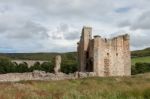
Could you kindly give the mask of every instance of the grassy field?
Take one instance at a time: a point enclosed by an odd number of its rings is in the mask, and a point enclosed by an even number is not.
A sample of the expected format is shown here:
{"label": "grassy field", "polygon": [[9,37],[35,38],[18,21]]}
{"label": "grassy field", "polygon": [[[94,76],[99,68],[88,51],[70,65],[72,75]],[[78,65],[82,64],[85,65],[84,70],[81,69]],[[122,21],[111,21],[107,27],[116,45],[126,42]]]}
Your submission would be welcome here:
{"label": "grassy field", "polygon": [[10,83],[0,83],[0,99],[150,99],[150,74],[145,74],[141,75],[138,75],[130,77],[119,77],[99,78],[90,78],[74,80],[51,81],[25,81]]}
{"label": "grassy field", "polygon": [[133,65],[138,62],[141,62],[150,63],[150,56],[145,56],[147,57],[142,57],[132,58],[132,63]]}

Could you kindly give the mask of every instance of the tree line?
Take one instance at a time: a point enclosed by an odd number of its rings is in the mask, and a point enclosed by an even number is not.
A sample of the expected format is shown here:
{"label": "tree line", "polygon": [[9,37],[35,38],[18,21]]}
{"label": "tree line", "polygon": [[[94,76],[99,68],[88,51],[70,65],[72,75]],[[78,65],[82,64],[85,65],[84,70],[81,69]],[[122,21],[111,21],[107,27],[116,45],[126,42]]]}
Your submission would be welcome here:
{"label": "tree line", "polygon": [[139,63],[141,62],[137,63],[134,65],[132,65],[131,71],[132,75],[144,73],[150,72],[150,63]]}
{"label": "tree line", "polygon": [[[27,63],[25,62],[18,64],[14,62],[10,62],[12,61],[8,58],[2,57],[0,57],[0,74],[11,73],[20,73],[29,72],[33,72],[35,70],[39,70],[52,73],[54,72],[54,64],[53,60],[52,62],[45,62],[41,64],[38,62],[36,62],[33,66],[29,67]],[[63,60],[61,66],[61,71],[68,74],[68,73],[72,73],[76,71],[77,71],[77,62],[73,61],[65,60]]]}
{"label": "tree line", "polygon": [[[53,61],[49,62],[45,62],[41,64],[38,62],[36,62],[33,66],[29,67],[28,68],[28,64],[24,62],[19,64],[11,62],[12,61],[8,58],[4,57],[0,57],[0,74],[11,73],[17,73],[32,72],[35,70],[39,70],[52,73],[54,72],[54,63]],[[63,72],[67,74],[76,72],[78,69],[78,65],[76,61],[70,60],[62,60],[61,68],[61,72]],[[143,73],[150,72],[150,63],[136,63],[136,64],[132,66],[131,70],[131,74],[133,75]]]}

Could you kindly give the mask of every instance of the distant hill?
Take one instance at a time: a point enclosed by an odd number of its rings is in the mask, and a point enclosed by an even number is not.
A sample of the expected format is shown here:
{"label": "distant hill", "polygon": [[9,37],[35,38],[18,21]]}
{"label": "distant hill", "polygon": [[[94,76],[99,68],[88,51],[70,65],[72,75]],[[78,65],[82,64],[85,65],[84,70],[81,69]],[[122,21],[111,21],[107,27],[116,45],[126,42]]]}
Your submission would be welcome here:
{"label": "distant hill", "polygon": [[[60,55],[61,55],[63,60],[73,60],[73,61],[77,60],[77,53],[75,52],[68,52],[66,53],[0,53],[0,57],[7,57],[11,59],[16,59],[31,60],[51,60],[51,59],[55,57],[53,56]],[[132,58],[143,57],[145,57],[150,56],[150,48],[147,48],[142,50],[132,51],[131,54]]]}
{"label": "distant hill", "polygon": [[18,59],[17,60],[19,59],[24,60],[51,60],[57,55],[61,55],[63,60],[76,60],[77,59],[77,55],[76,52],[68,52],[66,53],[0,53],[0,57],[6,57],[14,60]]}
{"label": "distant hill", "polygon": [[141,57],[150,56],[150,47],[142,50],[132,51],[131,56],[134,57]]}

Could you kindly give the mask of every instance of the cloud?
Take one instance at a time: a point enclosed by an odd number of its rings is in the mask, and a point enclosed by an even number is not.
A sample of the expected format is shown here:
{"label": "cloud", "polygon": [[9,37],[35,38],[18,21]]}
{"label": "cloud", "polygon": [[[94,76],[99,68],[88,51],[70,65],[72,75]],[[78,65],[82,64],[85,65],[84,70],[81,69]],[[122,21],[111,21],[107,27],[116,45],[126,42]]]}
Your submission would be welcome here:
{"label": "cloud", "polygon": [[132,24],[131,29],[135,30],[138,29],[145,29],[143,30],[148,29],[150,29],[150,11],[146,11],[148,12],[145,12]]}
{"label": "cloud", "polygon": [[64,35],[65,39],[70,40],[74,40],[79,39],[80,35],[80,32],[78,31],[74,31],[72,32],[68,32],[68,34]]}
{"label": "cloud", "polygon": [[45,39],[49,37],[47,33],[47,29],[41,26],[40,25],[30,21],[31,22],[27,22],[21,26],[17,28],[15,28],[15,29],[12,34],[11,31],[9,31],[7,32],[7,36],[5,36],[11,39]]}
{"label": "cloud", "polygon": [[125,13],[131,10],[133,8],[131,7],[124,7],[120,8],[117,8],[115,11],[118,13]]}
{"label": "cloud", "polygon": [[143,30],[149,30],[150,28],[150,11],[145,11],[147,12],[143,12],[142,15],[138,16],[140,17],[136,17],[138,18],[132,21],[130,20],[126,20],[118,24],[119,27],[128,27],[132,30],[142,29]]}
{"label": "cloud", "polygon": [[[144,35],[138,34],[140,35],[132,35],[131,44],[132,42],[132,47],[137,48],[135,49],[141,48],[150,47],[150,40],[148,35]],[[149,32],[150,32],[150,31],[149,30]],[[144,33],[143,32],[143,34],[144,34]]]}
{"label": "cloud", "polygon": [[142,31],[144,30],[138,30],[135,32],[136,31],[132,31],[130,30],[126,29],[124,30],[116,31],[116,32],[110,35],[110,37],[114,37],[119,35],[128,34],[130,35],[130,40],[131,50],[143,49],[144,48],[150,47],[150,43],[149,34],[150,30]]}
{"label": "cloud", "polygon": [[[83,25],[88,25],[93,27],[93,34],[99,34],[105,36],[112,34],[117,31],[123,30],[124,31],[131,32],[132,42],[132,46],[137,48],[141,48],[144,46],[148,46],[150,42],[148,38],[150,26],[150,10],[149,3],[150,5],[150,0],[114,0],[82,0],[41,0],[0,0],[0,51],[3,52],[5,50],[9,52],[22,52],[55,51],[76,51],[76,43],[79,39],[81,34],[81,29]],[[137,41],[142,41],[138,44]]]}
{"label": "cloud", "polygon": [[79,29],[75,29],[70,26],[66,24],[60,24],[59,28],[58,26],[58,31],[62,32],[64,39],[69,40],[75,40],[79,38],[80,36],[80,31],[77,30]]}
{"label": "cloud", "polygon": [[127,20],[124,21],[118,24],[119,27],[127,27],[131,25],[131,23]]}

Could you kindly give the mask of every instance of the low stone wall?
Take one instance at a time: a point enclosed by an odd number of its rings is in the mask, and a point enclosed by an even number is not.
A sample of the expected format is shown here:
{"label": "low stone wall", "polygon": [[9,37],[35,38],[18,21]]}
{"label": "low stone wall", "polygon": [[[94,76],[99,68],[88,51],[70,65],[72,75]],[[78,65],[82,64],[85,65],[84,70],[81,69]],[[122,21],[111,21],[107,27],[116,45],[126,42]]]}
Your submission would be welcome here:
{"label": "low stone wall", "polygon": [[43,71],[33,71],[35,72],[23,73],[15,73],[1,74],[0,77],[0,82],[13,82],[17,81],[32,80],[58,80],[71,79],[84,78],[89,77],[93,77],[97,75],[93,72],[78,72],[70,74],[65,74],[60,72],[60,73],[55,74],[51,73],[47,73]]}

